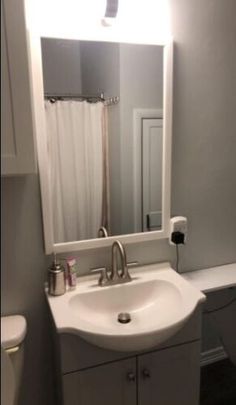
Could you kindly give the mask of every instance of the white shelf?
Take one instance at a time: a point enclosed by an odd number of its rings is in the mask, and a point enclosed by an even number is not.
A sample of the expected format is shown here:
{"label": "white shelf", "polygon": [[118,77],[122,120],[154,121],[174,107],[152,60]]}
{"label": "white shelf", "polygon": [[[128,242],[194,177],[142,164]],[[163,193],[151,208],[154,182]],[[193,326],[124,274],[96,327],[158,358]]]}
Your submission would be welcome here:
{"label": "white shelf", "polygon": [[194,271],[189,272],[181,274],[186,280],[192,284],[197,288],[203,292],[209,292],[219,290],[225,288],[236,286],[236,263],[231,263],[233,264],[229,264],[210,268]]}

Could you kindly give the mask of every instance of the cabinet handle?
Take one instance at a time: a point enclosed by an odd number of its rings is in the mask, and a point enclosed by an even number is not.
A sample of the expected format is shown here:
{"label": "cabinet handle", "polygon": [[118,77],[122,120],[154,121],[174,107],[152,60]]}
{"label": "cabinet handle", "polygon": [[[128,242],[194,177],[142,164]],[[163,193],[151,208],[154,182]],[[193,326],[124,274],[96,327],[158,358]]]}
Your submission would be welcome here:
{"label": "cabinet handle", "polygon": [[135,382],[136,378],[135,374],[132,372],[128,372],[127,375],[127,380],[130,382]]}
{"label": "cabinet handle", "polygon": [[151,376],[150,371],[149,370],[145,368],[144,370],[143,368],[142,374],[144,379],[150,378]]}

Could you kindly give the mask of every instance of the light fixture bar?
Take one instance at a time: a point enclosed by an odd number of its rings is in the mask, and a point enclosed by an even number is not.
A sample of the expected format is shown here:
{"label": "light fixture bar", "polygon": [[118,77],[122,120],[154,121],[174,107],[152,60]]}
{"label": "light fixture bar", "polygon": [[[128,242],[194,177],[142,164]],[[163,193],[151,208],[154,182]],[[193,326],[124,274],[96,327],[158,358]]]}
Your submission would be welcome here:
{"label": "light fixture bar", "polygon": [[120,0],[107,0],[107,3],[105,15],[104,17],[107,18],[115,18],[117,14],[118,10],[118,1]]}

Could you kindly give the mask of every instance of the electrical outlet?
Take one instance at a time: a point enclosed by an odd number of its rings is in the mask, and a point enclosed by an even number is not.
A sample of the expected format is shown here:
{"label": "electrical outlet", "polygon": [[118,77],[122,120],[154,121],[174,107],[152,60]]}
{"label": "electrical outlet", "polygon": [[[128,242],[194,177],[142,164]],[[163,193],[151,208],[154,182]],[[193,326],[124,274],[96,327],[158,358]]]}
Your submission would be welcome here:
{"label": "electrical outlet", "polygon": [[184,234],[184,243],[186,242],[187,234],[187,218],[182,216],[177,216],[170,219],[170,227],[169,242],[171,245],[175,245],[174,244],[171,239],[171,236],[173,232],[182,232],[180,233]]}

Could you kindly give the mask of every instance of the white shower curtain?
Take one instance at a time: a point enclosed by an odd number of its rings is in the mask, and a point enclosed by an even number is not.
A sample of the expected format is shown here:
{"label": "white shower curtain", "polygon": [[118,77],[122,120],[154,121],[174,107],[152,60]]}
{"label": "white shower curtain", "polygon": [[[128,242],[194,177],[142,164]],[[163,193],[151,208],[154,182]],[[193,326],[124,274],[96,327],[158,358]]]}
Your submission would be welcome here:
{"label": "white shower curtain", "polygon": [[97,237],[98,229],[102,226],[107,226],[107,215],[104,216],[104,209],[107,205],[108,199],[106,188],[107,172],[106,174],[107,156],[104,162],[104,146],[107,154],[105,138],[106,130],[106,120],[105,107],[102,102],[92,103],[70,100],[68,101],[45,102],[47,135],[48,140],[49,174],[51,189],[51,197],[53,213],[54,240],[56,243],[86,239]]}

